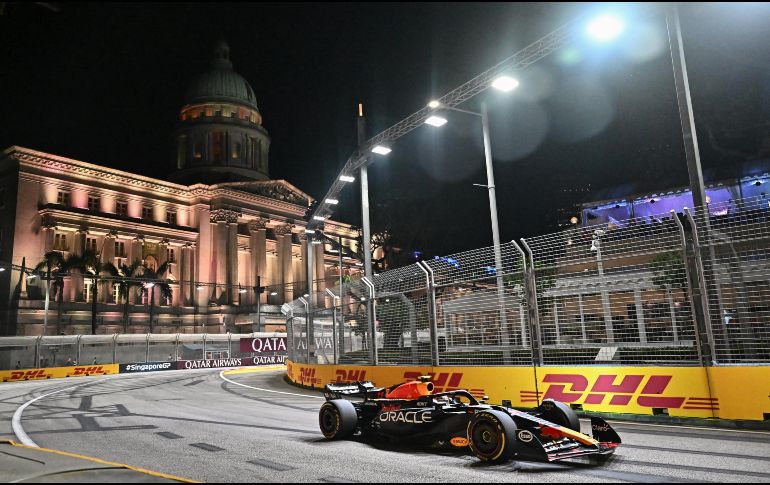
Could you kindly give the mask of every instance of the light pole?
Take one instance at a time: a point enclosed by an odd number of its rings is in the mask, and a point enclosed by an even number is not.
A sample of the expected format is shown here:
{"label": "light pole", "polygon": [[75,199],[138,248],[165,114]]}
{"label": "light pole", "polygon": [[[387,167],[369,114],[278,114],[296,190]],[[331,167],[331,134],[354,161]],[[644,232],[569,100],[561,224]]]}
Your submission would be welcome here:
{"label": "light pole", "polygon": [[[427,105],[435,110],[444,109],[477,116],[481,118],[487,180],[487,185],[489,200],[495,263],[495,272],[497,283],[498,301],[501,319],[501,326],[504,338],[504,358],[510,361],[510,352],[508,348],[510,341],[509,333],[505,311],[504,288],[502,275],[503,271],[495,188],[487,106],[485,102],[481,102],[480,113],[447,106],[437,101],[432,101]],[[506,92],[510,91],[517,87],[519,83],[514,79],[507,76],[502,76],[490,84],[497,89]],[[425,123],[435,127],[443,126],[448,121],[436,115],[427,118]]]}
{"label": "light pole", "polygon": [[607,338],[607,343],[612,344],[614,341],[614,332],[609,297],[606,286],[604,276],[603,265],[601,257],[601,237],[605,234],[604,230],[598,229],[593,232],[592,244],[590,249],[596,251],[597,267],[601,290],[601,295],[604,319]]}

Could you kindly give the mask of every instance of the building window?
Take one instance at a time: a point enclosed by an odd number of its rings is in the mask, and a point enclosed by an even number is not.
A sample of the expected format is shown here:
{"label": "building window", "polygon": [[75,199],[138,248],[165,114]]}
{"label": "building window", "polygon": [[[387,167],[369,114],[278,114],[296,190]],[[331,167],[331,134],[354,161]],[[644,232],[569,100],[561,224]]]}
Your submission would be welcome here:
{"label": "building window", "polygon": [[66,238],[66,234],[55,234],[54,239],[54,250],[63,251],[68,251],[67,241]]}
{"label": "building window", "polygon": [[166,214],[166,222],[171,225],[176,225],[177,223],[177,213],[174,211],[167,211]]}
{"label": "building window", "polygon": [[127,216],[128,212],[127,207],[128,209],[128,205],[127,202],[121,201],[117,201],[116,204],[116,214],[119,216]]}
{"label": "building window", "polygon": [[84,279],[84,288],[83,290],[85,301],[88,302],[92,301],[93,293],[92,288],[93,290],[93,279]]}
{"label": "building window", "polygon": [[211,136],[212,136],[212,161],[215,163],[220,163],[224,161],[224,132],[213,132]]}
{"label": "building window", "polygon": [[144,305],[148,305],[149,303],[149,290],[146,288],[142,288],[141,291],[141,304]]}
{"label": "building window", "polygon": [[175,256],[175,250],[172,248],[167,248],[167,257],[166,261],[170,263],[176,263]]}
{"label": "building window", "polygon": [[257,165],[259,148],[256,138],[250,138],[250,146],[251,166],[256,169]]}
{"label": "building window", "polygon": [[88,210],[91,211],[95,212],[99,211],[100,207],[100,197],[96,196],[88,196]]}
{"label": "building window", "polygon": [[202,158],[203,150],[203,144],[199,142],[195,142],[197,143],[194,143],[194,151],[193,155],[195,159],[200,159]]}
{"label": "building window", "polygon": [[96,238],[88,238],[87,236],[86,241],[86,245],[85,250],[93,253],[96,254],[97,250],[97,242]]}
{"label": "building window", "polygon": [[57,204],[65,206],[70,206],[70,192],[66,191],[58,191],[57,198]]}
{"label": "building window", "polygon": [[152,220],[152,208],[150,207],[145,206],[143,207],[142,208],[142,219],[147,220]]}
{"label": "building window", "polygon": [[115,257],[119,257],[124,258],[126,257],[125,248],[125,243],[122,241],[115,241]]}
{"label": "building window", "polygon": [[177,168],[180,169],[184,166],[186,158],[186,136],[183,135],[178,138],[177,155]]}
{"label": "building window", "polygon": [[114,284],[113,287],[113,301],[118,304],[121,300],[122,294],[120,290],[120,284]]}
{"label": "building window", "polygon": [[241,150],[241,144],[236,142],[233,145],[231,156],[234,159],[239,159],[241,155],[240,156]]}

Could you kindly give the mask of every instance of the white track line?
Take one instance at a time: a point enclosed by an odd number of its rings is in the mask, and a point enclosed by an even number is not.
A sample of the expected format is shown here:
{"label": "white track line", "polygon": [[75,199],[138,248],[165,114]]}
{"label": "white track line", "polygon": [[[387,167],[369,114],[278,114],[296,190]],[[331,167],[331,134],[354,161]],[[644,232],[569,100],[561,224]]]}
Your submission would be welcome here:
{"label": "white track line", "polygon": [[88,382],[55,391],[45,394],[26,402],[17,409],[12,418],[12,427],[15,435],[22,444],[33,447],[39,447],[34,441],[30,439],[23,429],[21,422],[22,414],[27,407],[35,402],[48,396],[72,389],[104,381],[111,378],[106,378],[96,381]]}
{"label": "white track line", "polygon": [[220,371],[220,378],[232,384],[256,390],[280,394],[290,395],[304,397],[320,399],[326,399],[322,396],[318,396],[303,394],[280,391],[273,390],[255,387],[239,383],[224,377],[224,371]]}

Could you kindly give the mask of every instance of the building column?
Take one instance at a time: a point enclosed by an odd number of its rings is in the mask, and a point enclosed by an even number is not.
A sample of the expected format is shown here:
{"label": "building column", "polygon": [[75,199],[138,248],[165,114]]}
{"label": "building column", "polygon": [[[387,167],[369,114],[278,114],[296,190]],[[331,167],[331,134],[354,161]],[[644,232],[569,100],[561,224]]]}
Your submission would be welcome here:
{"label": "building column", "polygon": [[[294,276],[295,286],[294,284],[295,291],[295,295],[303,295],[307,292],[309,285],[309,280],[314,277],[307,274],[307,255],[308,243],[306,234],[304,232],[297,235],[300,240],[300,264],[295,266]],[[314,305],[318,305],[317,301],[314,301]]]}
{"label": "building column", "polygon": [[[314,252],[313,257],[314,275],[313,277],[316,281],[316,291],[322,294],[325,293],[326,285],[326,268],[324,262],[324,244],[318,244],[314,245],[311,245]],[[344,268],[340,267],[340,272],[342,272]]]}
{"label": "building column", "polygon": [[239,301],[239,290],[238,286],[239,282],[238,267],[238,225],[237,221],[228,224],[228,244],[227,273],[228,293],[228,303],[233,304]]}
{"label": "building column", "polygon": [[[72,276],[71,281],[71,301],[78,302],[84,301],[84,282],[82,274],[80,270],[75,269],[71,271]],[[83,255],[86,239],[88,233],[86,229],[80,229],[75,234],[75,238],[72,250],[73,255],[79,256]]]}
{"label": "building column", "polygon": [[[130,247],[128,257],[129,265],[135,261],[143,262],[143,252],[144,236],[138,234],[130,243]],[[129,304],[136,304],[141,301],[141,296],[137,295],[137,293],[141,287],[131,287],[129,294]]]}
{"label": "building column", "polygon": [[293,293],[288,284],[292,279],[292,237],[292,233],[293,225],[289,224],[285,224],[274,228],[277,240],[277,251],[279,274],[280,275],[279,282],[282,288],[284,302],[289,302],[293,300]]}
{"label": "building column", "polygon": [[[114,263],[116,234],[113,231],[104,236],[102,245],[101,258],[102,263]],[[102,303],[114,303],[113,282],[112,280],[104,280],[99,282],[98,291],[98,301]],[[102,272],[102,276],[110,276],[107,272]]]}
{"label": "building column", "polygon": [[56,228],[55,224],[49,221],[44,221],[42,228],[43,232],[42,250],[41,261],[44,255],[52,251],[54,247],[54,237]]}
{"label": "building column", "polygon": [[[265,287],[266,279],[266,225],[270,220],[266,218],[258,218],[249,222],[250,240],[250,261],[251,273],[250,284],[253,288],[257,283],[257,276],[260,276],[261,285]],[[262,298],[263,303],[267,302],[267,294],[256,296]],[[252,297],[251,303],[256,303]]]}
{"label": "building column", "polygon": [[192,270],[191,272],[192,254],[191,243],[188,243],[183,246],[181,251],[180,274],[181,281],[180,286],[180,300],[179,298],[180,305],[186,306],[190,305],[192,282]]}

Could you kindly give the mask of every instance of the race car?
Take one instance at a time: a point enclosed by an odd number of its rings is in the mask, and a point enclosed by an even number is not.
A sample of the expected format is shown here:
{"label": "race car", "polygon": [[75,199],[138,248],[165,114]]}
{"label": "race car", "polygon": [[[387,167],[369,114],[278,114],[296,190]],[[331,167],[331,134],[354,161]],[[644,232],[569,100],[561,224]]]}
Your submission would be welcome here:
{"label": "race car", "polygon": [[[355,437],[383,439],[395,442],[419,443],[428,447],[468,449],[482,461],[497,462],[509,459],[526,460],[553,461],[589,455],[608,456],[622,442],[616,432],[601,418],[591,417],[592,437],[581,433],[579,417],[570,407],[560,402],[546,398],[534,412],[526,412],[503,406],[486,404],[486,397],[479,402],[467,389],[435,393],[430,376],[424,377],[387,388],[378,388],[370,381],[326,385],[324,389],[325,402],[319,412],[320,429],[327,439],[346,439]],[[364,398],[360,401],[349,401],[349,397]]]}

